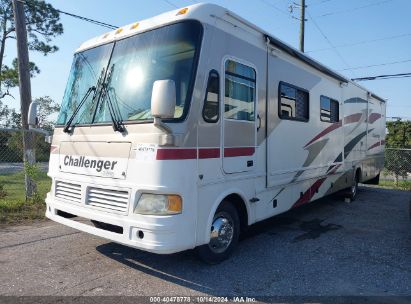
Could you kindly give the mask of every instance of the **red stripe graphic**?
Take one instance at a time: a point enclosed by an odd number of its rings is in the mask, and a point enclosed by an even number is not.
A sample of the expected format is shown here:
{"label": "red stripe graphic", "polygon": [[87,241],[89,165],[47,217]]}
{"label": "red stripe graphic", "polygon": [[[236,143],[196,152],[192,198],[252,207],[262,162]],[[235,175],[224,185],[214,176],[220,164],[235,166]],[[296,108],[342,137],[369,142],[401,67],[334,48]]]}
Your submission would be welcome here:
{"label": "red stripe graphic", "polygon": [[215,158],[219,158],[220,156],[220,149],[218,148],[201,148],[203,149],[199,149],[199,158],[202,159]]}
{"label": "red stripe graphic", "polygon": [[157,155],[156,159],[159,160],[177,160],[192,159],[196,159],[197,157],[197,149],[158,149],[157,151]]}
{"label": "red stripe graphic", "polygon": [[[310,201],[316,193],[317,190],[319,189],[326,179],[326,177],[325,177],[318,180],[301,196],[292,207],[293,208],[299,207],[300,206],[306,203],[310,202]],[[330,175],[336,172],[337,170],[341,165],[342,164],[338,164],[326,174]]]}
{"label": "red stripe graphic", "polygon": [[353,114],[348,116],[344,118],[344,124],[348,124],[356,122],[358,122],[361,118],[363,114],[361,113],[355,113],[357,114]]}
{"label": "red stripe graphic", "polygon": [[315,141],[329,133],[336,129],[337,129],[342,126],[342,120],[331,125],[317,135],[310,141],[304,146],[304,148],[306,147]]}
{"label": "red stripe graphic", "polygon": [[56,152],[59,148],[59,146],[55,145],[51,145],[50,149],[50,153],[52,153]]}
{"label": "red stripe graphic", "polygon": [[[182,160],[195,159],[198,157],[199,159],[220,158],[220,148],[211,148],[189,149],[171,149],[158,149],[157,152],[156,160]],[[255,152],[255,147],[240,147],[236,148],[224,148],[224,157],[252,156]]]}
{"label": "red stripe graphic", "polygon": [[386,141],[385,140],[381,140],[381,145],[385,145]]}
{"label": "red stripe graphic", "polygon": [[246,156],[250,156],[254,154],[255,152],[255,147],[242,147],[240,148],[224,148],[224,157],[231,157]]}
{"label": "red stripe graphic", "polygon": [[369,147],[368,150],[370,150],[377,147],[381,145],[380,141],[377,142]]}
{"label": "red stripe graphic", "polygon": [[371,124],[375,122],[377,120],[382,117],[381,114],[377,113],[371,113],[368,119],[368,122]]}
{"label": "red stripe graphic", "polygon": [[[304,146],[304,148],[311,144],[320,138],[337,129],[342,126],[342,122],[340,119],[340,121],[333,124],[328,127],[322,131],[311,140]],[[344,118],[344,124],[348,124],[357,122],[361,119],[362,115],[362,113],[355,113]],[[376,120],[373,116],[374,121]]]}
{"label": "red stripe graphic", "polygon": [[326,179],[327,178],[322,178],[318,180],[317,180],[294,204],[292,207],[293,208],[299,207],[300,206],[304,204],[309,202]]}

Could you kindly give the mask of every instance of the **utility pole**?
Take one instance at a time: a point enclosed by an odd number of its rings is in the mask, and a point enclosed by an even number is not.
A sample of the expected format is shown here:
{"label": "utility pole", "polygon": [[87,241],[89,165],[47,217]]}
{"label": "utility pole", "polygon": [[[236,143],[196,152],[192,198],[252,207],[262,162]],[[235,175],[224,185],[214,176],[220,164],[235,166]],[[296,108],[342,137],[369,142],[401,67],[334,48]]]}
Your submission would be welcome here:
{"label": "utility pole", "polygon": [[305,26],[305,11],[306,7],[305,4],[305,0],[301,0],[301,5],[300,10],[301,8],[300,23],[300,51],[303,52],[304,52],[304,44]]}
{"label": "utility pole", "polygon": [[305,0],[301,0],[300,4],[298,4],[294,2],[289,7],[289,8],[291,14],[293,13],[295,8],[299,8],[300,10],[300,18],[293,16],[291,17],[295,19],[296,19],[300,21],[300,27],[299,44],[299,48],[301,52],[304,52],[304,46],[305,26],[305,22],[307,21],[305,18],[305,10],[307,6],[305,4]]}
{"label": "utility pole", "polygon": [[34,134],[29,131],[28,120],[28,112],[31,101],[31,95],[30,72],[26,25],[24,7],[23,1],[13,0],[13,5],[14,15],[17,46],[18,62],[19,84],[21,111],[21,116],[23,143],[23,158],[25,166],[25,181],[26,199],[33,196],[36,191],[36,184],[28,172],[27,167],[35,165]]}

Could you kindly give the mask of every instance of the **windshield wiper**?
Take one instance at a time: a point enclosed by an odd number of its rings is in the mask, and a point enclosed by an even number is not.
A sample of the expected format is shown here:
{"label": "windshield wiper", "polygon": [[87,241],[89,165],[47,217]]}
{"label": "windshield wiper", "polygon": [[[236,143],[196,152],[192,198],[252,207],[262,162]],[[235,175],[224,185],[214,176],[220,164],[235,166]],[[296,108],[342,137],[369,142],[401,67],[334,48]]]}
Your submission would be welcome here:
{"label": "windshield wiper", "polygon": [[114,103],[110,95],[111,88],[109,88],[109,87],[114,69],[115,64],[113,64],[107,77],[107,81],[103,84],[102,89],[103,87],[102,103],[106,100],[111,120],[112,120],[112,125],[115,132],[119,132],[122,133],[126,131],[126,130],[121,117],[121,113],[118,106],[118,101],[115,95],[114,96]]}
{"label": "windshield wiper", "polygon": [[86,101],[92,92],[94,92],[93,99],[93,105],[97,94],[97,92],[102,83],[103,78],[105,73],[105,69],[103,69],[99,78],[96,86],[93,86],[89,87],[87,91],[77,107],[76,108],[65,125],[63,132],[67,133],[71,133],[72,129],[71,127],[74,119],[77,115],[79,111]]}

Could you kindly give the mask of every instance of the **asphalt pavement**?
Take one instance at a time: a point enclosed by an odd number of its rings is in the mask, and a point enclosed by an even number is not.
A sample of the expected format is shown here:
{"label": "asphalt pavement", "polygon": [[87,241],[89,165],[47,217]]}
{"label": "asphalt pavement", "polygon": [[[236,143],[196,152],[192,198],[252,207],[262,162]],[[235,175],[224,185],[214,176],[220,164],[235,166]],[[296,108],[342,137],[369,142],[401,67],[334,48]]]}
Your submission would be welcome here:
{"label": "asphalt pavement", "polygon": [[234,255],[228,260],[218,265],[212,266],[203,264],[192,251],[169,255],[157,255],[125,247],[72,229],[50,221],[22,226],[0,227],[0,295],[29,296],[43,296],[47,295],[66,296],[96,295],[103,296],[135,296],[139,295],[156,296],[193,296],[197,295],[228,296],[251,296],[255,297],[276,296],[411,296],[411,223],[408,210],[411,193],[370,187],[362,187],[356,202],[348,203],[337,197],[329,197],[282,215],[252,226],[240,243]]}

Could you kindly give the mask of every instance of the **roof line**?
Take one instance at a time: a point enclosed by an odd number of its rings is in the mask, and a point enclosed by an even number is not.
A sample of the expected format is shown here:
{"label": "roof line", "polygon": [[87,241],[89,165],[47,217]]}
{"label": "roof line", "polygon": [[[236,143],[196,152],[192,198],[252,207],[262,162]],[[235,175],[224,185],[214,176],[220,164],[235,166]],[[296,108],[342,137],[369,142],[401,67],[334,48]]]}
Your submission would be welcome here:
{"label": "roof line", "polygon": [[317,70],[343,83],[350,83],[366,91],[372,97],[382,102],[386,103],[387,100],[382,98],[375,94],[371,92],[356,82],[352,81],[327,67],[323,64],[315,60],[289,45],[276,38],[272,36],[264,30],[259,27],[225,8],[227,15],[233,18],[247,26],[263,34],[265,40],[274,46],[285,52],[293,57],[298,59]]}
{"label": "roof line", "polygon": [[342,76],[323,65],[317,62],[309,57],[306,56],[302,53],[289,46],[277,39],[265,34],[265,38],[268,39],[269,43],[276,47],[292,56],[297,58],[304,62],[310,66],[339,81],[344,83],[348,83],[350,81]]}

